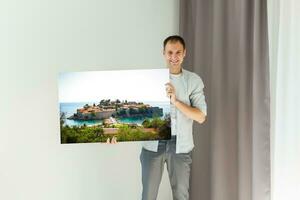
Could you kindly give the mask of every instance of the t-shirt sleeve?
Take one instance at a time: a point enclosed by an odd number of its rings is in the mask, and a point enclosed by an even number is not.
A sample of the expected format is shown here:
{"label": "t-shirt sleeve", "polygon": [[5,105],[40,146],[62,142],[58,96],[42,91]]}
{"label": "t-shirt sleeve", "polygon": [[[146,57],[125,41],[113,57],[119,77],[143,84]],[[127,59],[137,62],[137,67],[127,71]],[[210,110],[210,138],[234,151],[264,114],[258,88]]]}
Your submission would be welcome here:
{"label": "t-shirt sleeve", "polygon": [[201,78],[197,75],[198,76],[193,77],[192,86],[192,90],[190,96],[191,105],[199,109],[206,115],[207,115],[207,107],[205,99],[204,90],[203,92],[204,86],[204,84]]}

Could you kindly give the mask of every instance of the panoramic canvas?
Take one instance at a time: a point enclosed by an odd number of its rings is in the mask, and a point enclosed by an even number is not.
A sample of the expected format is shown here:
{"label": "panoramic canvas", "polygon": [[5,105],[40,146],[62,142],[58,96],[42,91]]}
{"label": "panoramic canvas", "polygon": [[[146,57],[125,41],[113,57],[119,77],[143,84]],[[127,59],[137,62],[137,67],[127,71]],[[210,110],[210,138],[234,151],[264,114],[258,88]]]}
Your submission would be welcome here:
{"label": "panoramic canvas", "polygon": [[161,140],[169,140],[171,136],[170,119],[170,102],[165,92],[165,83],[169,82],[169,74],[168,69],[147,69],[145,70],[134,70],[100,71],[74,72],[60,73],[58,81],[59,91],[60,129],[61,143],[82,143],[105,142],[113,137],[117,138],[117,142],[130,141]]}

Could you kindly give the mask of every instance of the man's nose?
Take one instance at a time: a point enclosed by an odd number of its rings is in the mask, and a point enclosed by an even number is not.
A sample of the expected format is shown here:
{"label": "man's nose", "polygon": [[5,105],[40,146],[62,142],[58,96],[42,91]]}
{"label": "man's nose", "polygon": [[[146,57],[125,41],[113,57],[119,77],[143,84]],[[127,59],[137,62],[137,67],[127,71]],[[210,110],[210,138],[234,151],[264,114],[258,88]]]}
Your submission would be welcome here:
{"label": "man's nose", "polygon": [[172,55],[171,58],[173,60],[177,60],[178,56],[175,54],[176,55]]}

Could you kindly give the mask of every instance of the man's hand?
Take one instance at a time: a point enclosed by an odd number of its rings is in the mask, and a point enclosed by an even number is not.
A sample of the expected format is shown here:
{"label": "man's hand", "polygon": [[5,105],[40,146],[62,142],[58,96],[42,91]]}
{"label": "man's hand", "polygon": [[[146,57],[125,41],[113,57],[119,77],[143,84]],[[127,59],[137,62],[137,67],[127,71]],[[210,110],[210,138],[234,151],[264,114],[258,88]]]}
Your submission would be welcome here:
{"label": "man's hand", "polygon": [[107,138],[106,144],[117,144],[117,139],[114,135],[111,140],[110,142],[110,138]]}
{"label": "man's hand", "polygon": [[169,82],[170,83],[166,83],[165,85],[166,87],[166,92],[168,98],[169,96],[171,103],[171,104],[175,105],[177,99],[176,98],[176,94],[174,86]]}
{"label": "man's hand", "polygon": [[172,104],[179,110],[183,113],[189,118],[194,120],[201,124],[202,123],[205,121],[206,115],[201,111],[197,108],[187,105],[180,101],[176,99],[176,95],[174,86],[170,83],[166,83],[165,85],[166,87],[166,91],[167,95],[170,99],[171,103]]}

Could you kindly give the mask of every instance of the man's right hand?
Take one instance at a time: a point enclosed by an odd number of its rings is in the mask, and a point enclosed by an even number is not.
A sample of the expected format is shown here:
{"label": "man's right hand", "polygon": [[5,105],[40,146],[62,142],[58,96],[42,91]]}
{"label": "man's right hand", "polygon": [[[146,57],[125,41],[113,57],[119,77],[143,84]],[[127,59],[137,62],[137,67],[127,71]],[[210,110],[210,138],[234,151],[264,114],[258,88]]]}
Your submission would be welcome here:
{"label": "man's right hand", "polygon": [[117,144],[117,139],[114,135],[110,141],[110,138],[107,138],[106,144]]}

